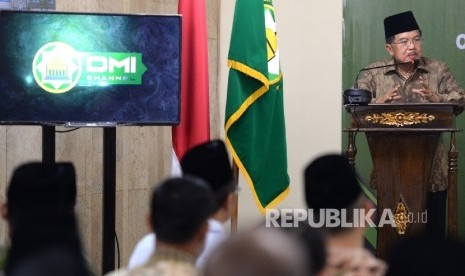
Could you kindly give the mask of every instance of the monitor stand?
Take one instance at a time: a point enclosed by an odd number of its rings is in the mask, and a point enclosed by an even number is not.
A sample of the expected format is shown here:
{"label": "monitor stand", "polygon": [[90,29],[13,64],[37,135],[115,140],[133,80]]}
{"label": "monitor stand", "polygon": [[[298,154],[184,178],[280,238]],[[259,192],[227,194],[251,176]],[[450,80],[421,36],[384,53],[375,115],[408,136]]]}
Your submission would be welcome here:
{"label": "monitor stand", "polygon": [[[102,241],[102,270],[103,274],[107,273],[115,269],[115,238],[116,234],[115,225],[116,177],[116,127],[107,127],[110,125],[106,125],[103,129],[103,202],[102,206],[103,210]],[[56,154],[55,150],[56,146],[56,135],[55,126],[49,125],[42,125],[42,162],[45,164],[54,164],[56,161]]]}

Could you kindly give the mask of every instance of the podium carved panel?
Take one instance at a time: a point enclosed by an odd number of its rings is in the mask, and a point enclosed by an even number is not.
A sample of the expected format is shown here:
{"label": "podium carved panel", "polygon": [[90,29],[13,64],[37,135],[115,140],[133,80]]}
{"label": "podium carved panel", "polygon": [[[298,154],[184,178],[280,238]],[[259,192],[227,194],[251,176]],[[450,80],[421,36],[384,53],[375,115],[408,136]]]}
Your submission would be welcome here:
{"label": "podium carved panel", "polygon": [[450,236],[456,236],[457,230],[457,158],[458,154],[455,147],[455,134],[458,130],[455,126],[455,118],[459,111],[458,105],[441,103],[439,104],[371,104],[363,106],[350,105],[344,106],[351,115],[351,123],[350,128],[343,129],[349,134],[349,143],[346,153],[351,163],[355,164],[356,148],[354,138],[354,133],[359,132],[365,133],[373,163],[373,170],[371,182],[378,195],[378,202],[377,209],[379,215],[388,208],[394,215],[396,227],[388,226],[378,227],[377,253],[380,258],[386,258],[393,245],[403,237],[425,231],[427,218],[426,202],[431,168],[438,144],[443,133],[451,133],[451,145],[448,155],[449,160],[448,181],[448,232]]}

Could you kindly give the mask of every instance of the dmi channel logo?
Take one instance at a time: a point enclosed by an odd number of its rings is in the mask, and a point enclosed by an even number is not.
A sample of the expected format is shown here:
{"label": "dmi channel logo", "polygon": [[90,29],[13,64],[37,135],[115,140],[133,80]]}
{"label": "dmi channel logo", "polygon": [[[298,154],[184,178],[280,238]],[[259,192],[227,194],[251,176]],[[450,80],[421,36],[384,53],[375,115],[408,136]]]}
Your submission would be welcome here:
{"label": "dmi channel logo", "polygon": [[32,63],[32,69],[35,80],[40,87],[46,91],[52,93],[63,93],[67,92],[77,85],[89,86],[124,85],[137,85],[142,83],[142,75],[147,69],[142,62],[142,54],[138,53],[126,53],[104,52],[100,53],[80,52],[76,51],[73,47],[65,43],[59,42],[50,42],[41,47],[37,52]]}

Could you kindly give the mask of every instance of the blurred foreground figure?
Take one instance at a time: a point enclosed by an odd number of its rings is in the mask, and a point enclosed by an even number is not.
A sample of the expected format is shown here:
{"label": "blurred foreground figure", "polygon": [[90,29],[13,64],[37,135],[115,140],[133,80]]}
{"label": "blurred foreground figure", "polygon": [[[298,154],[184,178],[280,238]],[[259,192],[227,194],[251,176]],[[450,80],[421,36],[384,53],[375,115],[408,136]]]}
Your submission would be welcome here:
{"label": "blurred foreground figure", "polygon": [[204,276],[235,276],[239,275],[244,276],[304,276],[314,275],[308,270],[307,257],[305,247],[293,236],[279,229],[261,227],[248,232],[234,236],[229,239],[212,252],[206,263],[204,271]]}
{"label": "blurred foreground figure", "polygon": [[150,218],[152,227],[156,235],[157,249],[148,262],[133,269],[124,269],[108,274],[114,276],[139,275],[168,276],[194,276],[199,274],[195,265],[195,260],[201,253],[204,247],[205,239],[208,229],[208,219],[214,210],[215,205],[213,195],[207,183],[201,179],[187,176],[168,179],[160,184],[153,192],[151,204],[151,214]]}
{"label": "blurred foreground figure", "polygon": [[76,199],[76,179],[74,167],[71,163],[44,164],[40,163],[29,163],[18,167],[14,172],[7,190],[7,202],[2,207],[2,216],[8,222],[11,244],[5,266],[5,275],[20,276],[24,275],[57,276],[90,275],[83,253],[74,210]]}
{"label": "blurred foreground figure", "polygon": [[[230,219],[234,206],[234,194],[236,190],[236,185],[233,181],[232,171],[227,150],[223,141],[219,140],[213,140],[208,142],[200,144],[190,149],[181,160],[181,165],[183,174],[198,177],[206,181],[209,185],[214,195],[216,203],[215,211],[209,219],[209,229],[206,240],[205,249],[195,262],[198,267],[203,267],[205,260],[214,248],[229,236],[222,225]],[[147,262],[156,250],[156,236],[153,232],[143,237],[136,246],[130,258],[128,268],[134,268]]]}
{"label": "blurred foreground figure", "polygon": [[448,275],[465,275],[465,246],[462,242],[435,237],[426,236],[411,237],[402,241],[394,248],[388,261],[389,265],[388,271],[386,275],[391,276],[396,276],[419,275],[425,276]]}
{"label": "blurred foreground figure", "polygon": [[341,225],[330,225],[323,224],[322,231],[325,236],[327,257],[325,268],[319,275],[323,276],[338,275],[384,275],[386,268],[385,262],[377,258],[364,248],[364,240],[365,224],[355,222],[360,221],[356,214],[367,213],[375,206],[366,197],[360,187],[354,170],[350,165],[346,157],[338,154],[326,154],[315,159],[305,168],[305,192],[307,205],[313,213],[315,221],[328,221],[325,217],[328,211],[336,212],[339,216],[340,221],[344,221],[353,224],[352,228]]}

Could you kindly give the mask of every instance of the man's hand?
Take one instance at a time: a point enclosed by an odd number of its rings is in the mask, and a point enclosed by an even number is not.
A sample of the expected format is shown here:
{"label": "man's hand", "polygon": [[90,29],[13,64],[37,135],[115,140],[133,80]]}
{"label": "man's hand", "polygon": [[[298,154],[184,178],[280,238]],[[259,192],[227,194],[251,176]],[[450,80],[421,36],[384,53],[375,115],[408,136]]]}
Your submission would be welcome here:
{"label": "man's hand", "polygon": [[398,90],[400,87],[400,85],[397,85],[393,90],[388,93],[387,93],[381,97],[377,98],[375,101],[375,103],[390,103],[394,101],[394,100],[398,100],[402,98],[401,97],[398,92]]}
{"label": "man's hand", "polygon": [[416,89],[412,89],[412,92],[417,94],[421,96],[422,98],[427,100],[430,102],[436,103],[440,102],[440,98],[438,94],[430,89],[426,83],[425,84],[424,80],[422,76],[420,76],[420,83],[422,86],[422,88]]}

